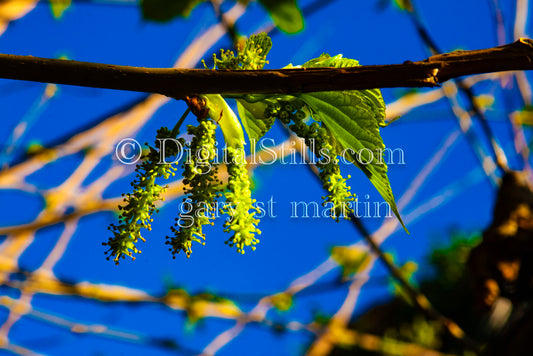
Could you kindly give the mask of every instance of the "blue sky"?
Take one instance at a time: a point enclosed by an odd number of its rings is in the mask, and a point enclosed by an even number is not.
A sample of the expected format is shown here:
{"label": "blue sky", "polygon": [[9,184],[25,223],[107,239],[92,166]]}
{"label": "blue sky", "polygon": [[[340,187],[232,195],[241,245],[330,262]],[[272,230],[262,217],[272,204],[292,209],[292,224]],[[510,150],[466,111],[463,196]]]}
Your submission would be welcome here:
{"label": "blue sky", "polygon": [[[264,218],[259,227],[263,232],[257,250],[241,256],[225,245],[220,222],[209,230],[206,247],[196,246],[189,261],[182,254],[174,261],[163,243],[178,209],[176,200],[166,205],[157,216],[137,261],[124,261],[119,267],[105,260],[103,243],[108,237],[107,226],[117,218],[109,212],[82,217],[64,255],[52,269],[56,276],[69,280],[122,285],[156,294],[165,292],[165,283],[184,287],[192,293],[206,290],[226,296],[236,296],[239,306],[247,312],[263,296],[284,290],[294,280],[326,260],[331,246],[354,244],[361,239],[349,223],[336,223],[330,219],[291,219],[291,201],[321,201],[322,189],[305,166],[275,164],[254,170],[255,198],[259,201],[276,200],[276,218]],[[429,273],[423,259],[430,247],[449,241],[450,230],[481,231],[490,220],[494,189],[485,176],[465,137],[455,133],[459,127],[446,99],[418,107],[381,131],[385,144],[391,148],[400,148],[405,154],[405,164],[389,165],[389,175],[395,195],[398,199],[447,138],[456,137],[453,146],[440,160],[402,216],[416,219],[407,225],[411,235],[401,231],[392,234],[384,246],[387,251],[394,251],[400,264],[410,260],[420,261],[420,275]],[[53,19],[47,5],[40,4],[26,16],[12,24],[0,38],[0,53],[52,57],[66,56],[76,60],[148,67],[169,67],[196,37],[217,22],[209,5],[203,4],[194,10],[190,18],[162,24],[143,21],[135,5],[99,5],[79,1],[58,20]],[[361,64],[384,64],[423,59],[429,56],[406,15],[392,6],[380,11],[376,7],[377,1],[345,1],[337,0],[306,18],[306,28],[296,36],[275,32],[268,68],[280,68],[290,63],[300,64],[325,52],[359,60]],[[13,129],[22,119],[29,123],[13,154],[1,159],[16,162],[31,143],[38,142],[46,146],[56,144],[135,101],[144,99],[147,94],[64,86],[46,103],[39,104],[45,84],[0,80],[1,142],[7,143]],[[104,324],[119,329],[162,338],[167,337],[191,350],[200,351],[219,334],[233,325],[234,321],[210,318],[194,328],[188,327],[183,313],[157,305],[128,305],[99,303],[78,298],[39,294],[33,298],[32,306],[88,324]],[[496,32],[488,1],[451,0],[446,2],[420,1],[418,5],[423,22],[443,50],[487,48],[497,45]],[[10,340],[40,353],[55,355],[71,354],[92,355],[147,352],[164,355],[170,352],[95,336],[74,334],[24,316],[10,331]],[[11,189],[1,190],[0,227],[32,221],[45,204],[40,193],[59,184],[71,175],[80,162],[82,154],[75,154],[50,164],[28,177],[27,181],[40,188],[36,193]],[[220,351],[219,355],[264,354],[298,355],[312,338],[308,332],[298,332],[276,335],[265,325],[248,326],[243,333]],[[521,169],[521,163],[513,149],[506,112],[519,109],[523,104],[511,82],[504,91],[497,82],[486,82],[474,88],[476,93],[494,96],[495,102],[486,110],[490,123],[508,154],[512,168]],[[273,320],[310,322],[314,311],[334,314],[346,296],[347,287],[296,297],[294,308],[287,313],[271,311],[267,315]],[[35,239],[18,260],[20,268],[34,271],[44,260],[65,229],[62,223],[38,231]],[[186,108],[182,102],[171,102],[161,107],[135,136],[140,142],[152,142],[157,128],[165,125],[172,126]],[[268,25],[268,15],[253,2],[236,24],[244,35]],[[362,173],[353,168],[342,166],[352,176],[350,183],[361,201],[381,202],[381,198]],[[387,284],[368,282],[358,302],[356,313],[390,295]],[[103,159],[83,184],[85,188],[117,162],[110,156]],[[130,176],[119,179],[104,192],[107,198],[129,190]],[[514,7],[505,2],[502,12],[507,25],[507,42],[511,42]],[[398,99],[406,91],[400,88],[382,90],[388,105]],[[443,198],[431,211],[420,215],[415,209],[437,196]],[[207,59],[220,48],[230,45],[225,36],[201,57]],[[284,130],[276,125],[268,135],[279,143],[285,136]],[[384,222],[378,218],[364,218],[364,222],[373,231]],[[377,282],[386,273],[379,263],[372,272]],[[337,270],[323,277],[323,281],[335,280]],[[18,291],[4,287],[4,294],[18,296]],[[8,318],[8,309],[1,308],[0,321]],[[303,8],[311,1],[302,1]]]}

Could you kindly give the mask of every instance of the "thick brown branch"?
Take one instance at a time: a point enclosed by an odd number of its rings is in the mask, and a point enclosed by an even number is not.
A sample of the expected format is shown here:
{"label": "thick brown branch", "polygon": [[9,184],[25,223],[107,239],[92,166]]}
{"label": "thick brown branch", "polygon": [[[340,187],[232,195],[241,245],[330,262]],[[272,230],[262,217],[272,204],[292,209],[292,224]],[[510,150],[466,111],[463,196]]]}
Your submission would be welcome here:
{"label": "thick brown branch", "polygon": [[413,62],[408,61],[402,64],[365,66],[346,68],[321,68],[245,71],[147,68],[122,66],[66,60],[0,54],[0,78],[133,91],[163,94],[170,97],[179,98],[193,94],[276,94],[284,94],[325,91],[394,87],[431,87],[450,79],[466,75],[491,72],[533,69],[533,40],[521,39],[511,44],[482,50],[459,51],[433,56],[423,61]]}

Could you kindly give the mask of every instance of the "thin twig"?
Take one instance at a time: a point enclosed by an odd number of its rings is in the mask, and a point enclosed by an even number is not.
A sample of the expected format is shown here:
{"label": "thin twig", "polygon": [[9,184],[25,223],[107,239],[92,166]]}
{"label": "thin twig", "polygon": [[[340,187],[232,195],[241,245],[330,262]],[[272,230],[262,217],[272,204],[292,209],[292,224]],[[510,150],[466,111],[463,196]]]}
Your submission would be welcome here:
{"label": "thin twig", "polygon": [[219,23],[223,25],[226,31],[232,42],[235,48],[239,42],[240,37],[234,21],[230,21],[222,11],[221,8],[221,2],[218,0],[210,0],[214,12],[219,21]]}
{"label": "thin twig", "polygon": [[497,165],[493,158],[488,154],[486,152],[478,137],[473,130],[472,118],[468,111],[463,109],[457,97],[458,87],[454,81],[445,83],[442,90],[450,103],[451,109],[459,124],[460,128],[468,142],[470,147],[477,158],[488,179],[492,186],[497,187],[499,184],[499,179],[494,168],[498,166]]}
{"label": "thin twig", "polygon": [[[504,152],[498,142],[495,135],[494,135],[486,117],[475,100],[475,96],[471,88],[465,84],[460,78],[456,82],[457,86],[467,97],[470,103],[471,109],[478,118],[483,131],[487,137],[497,166],[504,172],[508,171],[508,166],[507,159]],[[424,43],[434,55],[429,58],[437,58],[446,57],[450,54],[439,54],[443,52],[439,47],[431,36],[428,30],[424,25],[414,7],[412,7],[408,13],[420,37]],[[523,41],[532,41],[521,38],[518,42]]]}
{"label": "thin twig", "polygon": [[500,7],[499,0],[488,0],[488,4],[492,13],[494,23],[496,24],[496,29],[495,34],[498,45],[503,45],[506,41],[506,36],[507,38],[504,20],[502,11]]}

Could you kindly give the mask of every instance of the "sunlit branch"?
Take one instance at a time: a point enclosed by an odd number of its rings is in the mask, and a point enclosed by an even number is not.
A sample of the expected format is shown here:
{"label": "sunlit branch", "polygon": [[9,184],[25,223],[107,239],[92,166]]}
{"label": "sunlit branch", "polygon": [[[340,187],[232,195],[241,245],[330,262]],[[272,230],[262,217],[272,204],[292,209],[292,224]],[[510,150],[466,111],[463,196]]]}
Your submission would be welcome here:
{"label": "sunlit branch", "polygon": [[473,124],[471,115],[467,110],[463,109],[457,97],[458,89],[457,85],[453,82],[449,82],[444,84],[442,91],[449,100],[452,111],[458,122],[460,128],[468,142],[470,147],[477,158],[480,165],[486,174],[487,178],[494,187],[497,187],[499,183],[499,179],[494,168],[498,166],[493,158],[485,152],[485,150],[478,137],[472,129]]}
{"label": "sunlit branch", "polygon": [[[74,321],[28,305],[26,316],[37,321],[59,328],[68,330],[77,335],[90,335],[112,339],[127,343],[140,344],[168,350],[180,350],[183,354],[184,350],[191,354],[198,354],[191,350],[169,338],[154,337],[147,335],[138,333],[128,332],[116,329],[103,324],[87,324]],[[16,300],[7,296],[5,296],[0,299],[0,305],[10,309],[17,308],[19,302]],[[36,355],[32,352],[28,352],[29,355]]]}
{"label": "sunlit branch", "polygon": [[[3,9],[2,15],[0,18],[0,37],[4,33],[11,21],[17,20],[23,17],[28,13],[33,10],[39,1],[40,0],[27,0],[23,1],[19,1],[14,7],[14,1],[10,4],[6,4],[7,6],[11,5],[7,12],[6,9]],[[4,5],[1,0],[0,5]]]}
{"label": "sunlit branch", "polygon": [[533,70],[533,62],[529,61],[533,54],[533,40],[521,39],[511,44],[482,50],[459,51],[433,56],[423,61],[413,62],[408,61],[402,64],[365,66],[345,68],[297,68],[273,70],[253,70],[249,71],[229,70],[211,70],[133,67],[26,56],[0,54],[0,78],[132,91],[156,93],[175,98],[182,98],[188,95],[209,93],[234,94],[264,93],[269,94],[288,94],[323,91],[379,88],[392,87],[432,87],[453,78],[480,73],[516,70]]}
{"label": "sunlit branch", "polygon": [[[173,310],[186,311],[194,302],[189,295],[183,292],[168,291],[166,295],[156,296],[140,290],[116,285],[100,284],[85,282],[72,283],[42,274],[40,275],[27,273],[27,280],[23,281],[15,281],[5,282],[4,285],[14,288],[19,289],[25,293],[32,294],[40,293],[49,295],[64,296],[74,296],[96,301],[108,303],[116,302],[119,303],[132,303],[136,304],[141,303],[165,305]],[[238,307],[230,303],[217,302],[211,301],[201,301],[195,307],[200,317],[214,317],[222,319],[235,319],[243,315]],[[24,308],[24,311],[16,314],[27,314]],[[13,273],[17,271],[9,271]]]}
{"label": "sunlit branch", "polygon": [[324,340],[321,344],[315,344],[313,348],[306,354],[310,356],[328,355],[331,348],[336,345],[343,347],[352,347],[356,346],[364,350],[379,353],[386,349],[386,343],[391,343],[388,345],[394,345],[394,350],[397,354],[407,356],[421,355],[428,356],[452,356],[433,350],[429,349],[413,343],[390,339],[386,339],[381,336],[360,332],[356,330],[350,329],[340,325],[333,325],[328,328],[328,338]]}

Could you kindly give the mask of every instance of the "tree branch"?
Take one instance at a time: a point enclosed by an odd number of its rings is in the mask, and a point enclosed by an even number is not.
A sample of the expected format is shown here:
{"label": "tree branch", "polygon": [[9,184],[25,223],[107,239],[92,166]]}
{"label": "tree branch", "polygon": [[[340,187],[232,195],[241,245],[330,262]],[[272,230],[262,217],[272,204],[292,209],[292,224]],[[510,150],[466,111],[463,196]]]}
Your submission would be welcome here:
{"label": "tree branch", "polygon": [[511,44],[482,50],[458,51],[434,56],[422,61],[391,65],[375,65],[344,68],[300,68],[250,71],[148,68],[123,66],[26,56],[0,54],[0,78],[110,89],[156,93],[175,98],[180,98],[194,94],[289,94],[309,92],[343,90],[354,90],[391,87],[432,87],[450,79],[474,74],[514,70],[533,70],[533,40],[521,39]]}

